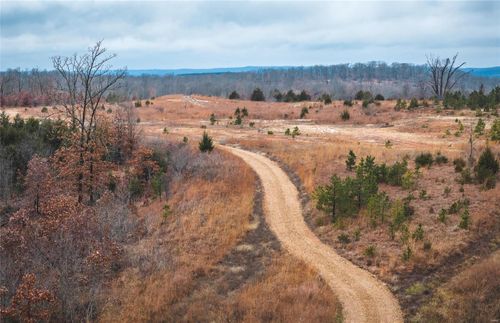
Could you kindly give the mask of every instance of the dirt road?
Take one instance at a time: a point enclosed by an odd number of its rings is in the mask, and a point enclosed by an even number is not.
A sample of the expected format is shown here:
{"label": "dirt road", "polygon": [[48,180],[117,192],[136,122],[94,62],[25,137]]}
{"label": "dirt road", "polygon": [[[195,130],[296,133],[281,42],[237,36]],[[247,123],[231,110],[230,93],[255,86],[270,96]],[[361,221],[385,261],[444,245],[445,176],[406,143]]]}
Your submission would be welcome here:
{"label": "dirt road", "polygon": [[261,179],[265,194],[264,201],[266,219],[271,229],[276,235],[285,249],[317,270],[323,278],[338,296],[343,307],[343,315],[346,322],[403,322],[402,313],[398,303],[387,287],[371,274],[341,257],[330,247],[323,244],[306,225],[303,218],[297,190],[284,171],[274,162],[262,155],[236,148],[223,147],[242,159],[252,167]]}

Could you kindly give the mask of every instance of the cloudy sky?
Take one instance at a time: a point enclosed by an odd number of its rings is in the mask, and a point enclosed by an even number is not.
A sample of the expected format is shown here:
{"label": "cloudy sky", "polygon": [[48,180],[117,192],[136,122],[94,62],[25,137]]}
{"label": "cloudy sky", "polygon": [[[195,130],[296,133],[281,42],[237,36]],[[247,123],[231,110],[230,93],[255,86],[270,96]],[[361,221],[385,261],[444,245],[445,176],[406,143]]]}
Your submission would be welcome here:
{"label": "cloudy sky", "polygon": [[467,2],[445,1],[396,2],[380,1],[351,2],[269,1],[248,2],[236,1],[225,2],[105,1],[0,1],[0,70],[14,67],[50,69],[50,56],[81,52],[97,40],[103,39],[105,47],[118,55],[114,62],[115,66],[126,66],[130,69],[165,68],[201,68],[247,66],[335,64],[374,61],[424,63],[426,54],[432,53],[443,56],[450,56],[457,52],[467,65],[477,67],[500,65],[500,2],[472,1]]}

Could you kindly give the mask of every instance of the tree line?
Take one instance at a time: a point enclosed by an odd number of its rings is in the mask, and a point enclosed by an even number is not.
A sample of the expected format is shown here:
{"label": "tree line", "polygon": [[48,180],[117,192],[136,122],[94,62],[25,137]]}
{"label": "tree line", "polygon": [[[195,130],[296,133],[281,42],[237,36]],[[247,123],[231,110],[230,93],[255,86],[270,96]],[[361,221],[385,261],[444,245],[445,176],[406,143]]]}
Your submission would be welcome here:
{"label": "tree line", "polygon": [[[209,74],[156,76],[152,75],[135,76],[125,75],[120,81],[120,87],[108,93],[106,98],[110,103],[124,100],[145,99],[156,96],[178,93],[187,94],[197,94],[229,97],[235,90],[240,97],[250,98],[257,87],[265,98],[279,97],[276,91],[282,92],[282,98],[291,102],[295,99],[291,94],[298,95],[292,92],[298,89],[303,90],[315,100],[325,93],[336,99],[353,99],[359,90],[380,94],[387,98],[428,98],[436,95],[433,90],[434,86],[429,84],[430,68],[426,65],[416,65],[400,63],[389,64],[378,62],[372,62],[365,64],[345,64],[326,66],[296,67],[287,69],[268,69],[252,72]],[[62,77],[57,71],[43,71],[36,69],[25,71],[18,69],[11,69],[0,73],[0,102],[2,106],[34,106],[56,104],[61,98],[57,95],[61,87]],[[500,84],[499,79],[478,77],[457,71],[450,78],[460,75],[460,79],[441,87],[451,90],[450,86],[454,84],[454,89],[466,94],[476,90],[483,84],[485,91],[489,91]],[[438,83],[437,88],[442,89]]]}

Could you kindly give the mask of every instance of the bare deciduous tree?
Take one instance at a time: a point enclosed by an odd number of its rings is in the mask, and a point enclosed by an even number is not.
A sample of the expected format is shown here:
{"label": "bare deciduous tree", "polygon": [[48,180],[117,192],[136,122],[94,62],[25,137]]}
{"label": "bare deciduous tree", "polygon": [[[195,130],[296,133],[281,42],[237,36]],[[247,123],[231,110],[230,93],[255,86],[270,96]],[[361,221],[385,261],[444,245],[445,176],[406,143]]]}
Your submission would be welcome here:
{"label": "bare deciduous tree", "polygon": [[[70,118],[72,125],[78,134],[78,145],[80,150],[79,165],[80,168],[86,168],[87,172],[79,171],[77,182],[78,194],[78,201],[82,203],[84,184],[84,174],[88,174],[93,177],[93,159],[86,160],[84,156],[88,153],[92,154],[97,126],[98,115],[97,113],[99,108],[104,101],[104,95],[117,86],[119,80],[123,79],[126,73],[126,69],[113,70],[109,63],[117,54],[107,54],[107,50],[102,46],[102,42],[98,41],[95,46],[88,49],[88,52],[82,55],[74,55],[70,57],[53,57],[52,60],[55,70],[59,73],[63,80],[60,88],[64,96],[62,101],[68,118]],[[90,202],[93,203],[93,190],[90,186],[89,191]]]}
{"label": "bare deciduous tree", "polygon": [[439,57],[435,57],[431,55],[427,57],[427,65],[430,71],[429,85],[437,98],[442,99],[448,91],[452,90],[453,88],[461,78],[467,74],[461,71],[460,72],[460,68],[465,65],[465,61],[457,65],[456,60],[458,56],[458,52],[452,59],[448,58],[442,59]]}

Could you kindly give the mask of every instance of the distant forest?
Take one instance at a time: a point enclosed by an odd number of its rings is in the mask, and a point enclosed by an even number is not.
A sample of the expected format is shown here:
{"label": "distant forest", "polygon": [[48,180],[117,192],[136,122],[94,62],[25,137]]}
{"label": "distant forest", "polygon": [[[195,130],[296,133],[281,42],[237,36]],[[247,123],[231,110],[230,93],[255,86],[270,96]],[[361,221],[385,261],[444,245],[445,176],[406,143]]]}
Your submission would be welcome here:
{"label": "distant forest", "polygon": [[[272,94],[277,90],[284,92],[291,90],[298,92],[304,90],[315,99],[326,93],[337,99],[351,99],[360,90],[382,95],[386,98],[426,98],[433,95],[428,85],[429,74],[427,66],[402,63],[389,64],[377,62],[364,64],[360,63],[325,66],[295,67],[279,69],[265,69],[254,71],[219,73],[154,76],[156,75],[126,76],[119,89],[107,95],[110,102],[133,99],[142,99],[169,94],[196,94],[227,97],[232,91],[237,91],[241,98],[248,99],[255,88],[260,88],[267,100],[274,100]],[[55,71],[42,71],[35,69],[28,71],[22,71],[18,69],[12,69],[0,73],[0,95],[2,105],[19,105],[24,106],[53,104],[57,97],[59,78]],[[466,94],[478,89],[482,83],[486,92],[500,84],[500,78],[489,78],[466,74],[454,89]]]}

